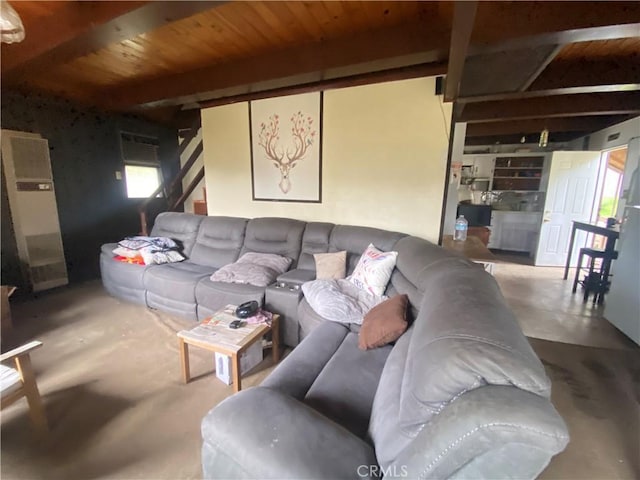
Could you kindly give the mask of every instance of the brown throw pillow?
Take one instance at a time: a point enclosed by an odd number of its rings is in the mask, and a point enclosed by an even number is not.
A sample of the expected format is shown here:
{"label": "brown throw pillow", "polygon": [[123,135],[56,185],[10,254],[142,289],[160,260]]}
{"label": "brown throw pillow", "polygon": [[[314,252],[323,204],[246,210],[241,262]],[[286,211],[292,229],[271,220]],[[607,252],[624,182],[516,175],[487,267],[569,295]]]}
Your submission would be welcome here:
{"label": "brown throw pillow", "polygon": [[341,252],[329,253],[314,254],[314,258],[316,266],[316,279],[341,279],[345,278],[346,272],[346,251],[339,251]]}
{"label": "brown throw pillow", "polygon": [[365,315],[359,335],[359,348],[363,350],[371,349],[379,347],[395,341],[406,331],[408,326],[407,317],[408,297],[405,293],[401,295],[397,295],[381,303],[372,309]]}

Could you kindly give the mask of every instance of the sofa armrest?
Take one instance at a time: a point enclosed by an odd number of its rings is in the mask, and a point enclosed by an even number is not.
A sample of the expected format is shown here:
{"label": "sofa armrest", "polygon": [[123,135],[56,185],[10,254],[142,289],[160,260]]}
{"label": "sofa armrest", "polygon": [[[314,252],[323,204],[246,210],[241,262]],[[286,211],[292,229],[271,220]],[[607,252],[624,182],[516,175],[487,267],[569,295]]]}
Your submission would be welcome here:
{"label": "sofa armrest", "polygon": [[306,282],[310,281],[315,280],[316,276],[316,272],[312,270],[300,269],[293,269],[282,274],[277,277],[277,281],[278,283],[282,282],[291,285],[301,285]]}
{"label": "sofa armrest", "polygon": [[202,422],[202,434],[203,438],[202,457],[204,479],[260,478],[265,479],[317,479],[366,478],[371,465],[376,465],[375,454],[371,446],[345,429],[304,404],[287,395],[272,389],[263,387],[254,387],[229,397],[209,412]]}
{"label": "sofa armrest", "polygon": [[[548,399],[514,387],[504,386],[485,386],[465,393],[451,403],[428,423],[414,439],[395,459],[393,468],[402,469],[411,478],[536,478],[548,464],[551,458],[565,448],[569,440],[566,425]],[[382,467],[392,467],[383,463]]]}

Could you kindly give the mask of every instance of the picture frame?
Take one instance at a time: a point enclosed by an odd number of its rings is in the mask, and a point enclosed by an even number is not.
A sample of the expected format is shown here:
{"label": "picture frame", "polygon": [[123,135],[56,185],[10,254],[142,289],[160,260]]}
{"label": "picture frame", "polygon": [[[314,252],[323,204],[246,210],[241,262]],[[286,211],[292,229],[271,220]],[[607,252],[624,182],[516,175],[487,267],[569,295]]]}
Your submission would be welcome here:
{"label": "picture frame", "polygon": [[314,203],[322,203],[322,92],[307,93],[257,100],[249,102],[252,195],[253,201],[268,201]]}

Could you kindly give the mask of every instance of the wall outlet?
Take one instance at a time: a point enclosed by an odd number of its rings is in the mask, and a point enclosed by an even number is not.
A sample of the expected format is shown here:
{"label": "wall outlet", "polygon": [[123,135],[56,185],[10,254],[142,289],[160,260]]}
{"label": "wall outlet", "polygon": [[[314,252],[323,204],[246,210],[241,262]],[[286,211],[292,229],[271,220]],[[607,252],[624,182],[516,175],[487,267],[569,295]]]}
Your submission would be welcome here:
{"label": "wall outlet", "polygon": [[122,180],[122,172],[120,171],[115,171],[115,178],[118,180]]}

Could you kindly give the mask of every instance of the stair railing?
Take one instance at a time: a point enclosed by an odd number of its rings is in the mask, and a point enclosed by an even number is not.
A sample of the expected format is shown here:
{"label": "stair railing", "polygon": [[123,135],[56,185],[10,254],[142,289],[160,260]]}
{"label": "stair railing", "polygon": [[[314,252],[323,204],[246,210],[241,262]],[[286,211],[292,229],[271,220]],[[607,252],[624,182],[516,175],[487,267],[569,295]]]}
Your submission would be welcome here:
{"label": "stair railing", "polygon": [[[167,211],[176,211],[183,206],[185,201],[204,177],[204,168],[203,166],[183,192],[182,189],[182,181],[191,169],[204,150],[202,139],[196,147],[178,173],[170,182],[164,179],[155,191],[139,205],[139,213],[141,228],[141,235],[149,235],[149,221],[148,208],[152,201],[162,193],[167,201]],[[183,154],[189,144],[195,137],[201,126],[200,116],[197,120],[191,127],[177,150],[178,159]],[[177,199],[172,199],[177,196]]]}

